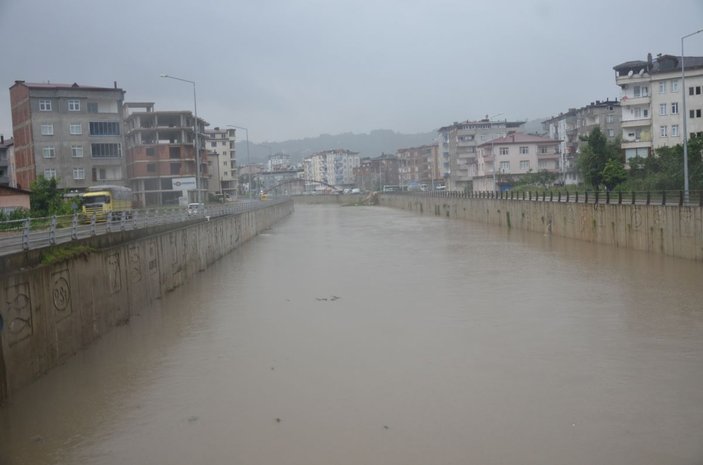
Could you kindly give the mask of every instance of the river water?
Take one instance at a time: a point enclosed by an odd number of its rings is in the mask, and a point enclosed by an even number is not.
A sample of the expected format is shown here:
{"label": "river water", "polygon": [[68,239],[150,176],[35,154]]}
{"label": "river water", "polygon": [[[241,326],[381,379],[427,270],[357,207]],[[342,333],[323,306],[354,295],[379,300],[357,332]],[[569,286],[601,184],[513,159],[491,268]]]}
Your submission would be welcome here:
{"label": "river water", "polygon": [[703,464],[703,266],[692,262],[466,222],[427,217],[378,207],[297,206],[294,214],[171,293],[18,394],[0,410],[0,464],[293,464],[306,465],[555,464]]}

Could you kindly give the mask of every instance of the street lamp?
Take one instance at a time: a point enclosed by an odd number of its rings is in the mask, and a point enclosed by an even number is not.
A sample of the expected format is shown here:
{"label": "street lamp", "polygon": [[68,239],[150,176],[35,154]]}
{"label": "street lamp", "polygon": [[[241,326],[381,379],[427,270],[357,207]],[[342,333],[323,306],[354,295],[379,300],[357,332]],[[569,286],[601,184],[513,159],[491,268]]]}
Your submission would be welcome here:
{"label": "street lamp", "polygon": [[200,164],[199,141],[198,118],[197,111],[196,83],[197,82],[165,74],[161,74],[160,77],[170,79],[176,80],[192,84],[193,88],[194,110],[194,145],[196,168],[196,188],[197,202],[202,204],[201,191],[201,168]]}
{"label": "street lamp", "polygon": [[703,29],[697,31],[681,37],[681,68],[682,84],[681,88],[682,96],[683,124],[683,140],[684,174],[684,202],[689,203],[689,189],[688,166],[687,132],[686,88],[685,85],[684,39],[697,34],[703,32]]}
{"label": "street lamp", "polygon": [[247,156],[247,163],[248,167],[247,171],[248,177],[248,195],[251,199],[251,172],[250,157],[249,146],[248,129],[244,127],[230,124],[226,126],[231,128],[241,129],[245,131],[246,140]]}

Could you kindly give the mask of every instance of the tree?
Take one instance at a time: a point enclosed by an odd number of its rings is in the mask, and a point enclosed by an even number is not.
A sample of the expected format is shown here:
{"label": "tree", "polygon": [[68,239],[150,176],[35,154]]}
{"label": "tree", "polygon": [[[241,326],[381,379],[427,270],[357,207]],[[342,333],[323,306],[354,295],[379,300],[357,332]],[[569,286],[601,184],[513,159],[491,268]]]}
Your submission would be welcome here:
{"label": "tree", "polygon": [[581,174],[586,183],[591,185],[594,189],[598,189],[603,183],[603,171],[605,168],[608,160],[618,160],[618,143],[609,142],[598,126],[593,129],[589,135],[581,138],[582,141],[587,142],[583,146],[577,163]]}
{"label": "tree", "polygon": [[533,172],[531,171],[521,176],[518,180],[516,184],[520,186],[529,186],[533,185],[545,189],[552,185],[558,179],[558,174],[542,170],[543,171]]}
{"label": "tree", "polygon": [[70,213],[71,209],[67,202],[63,198],[63,194],[58,188],[58,184],[56,178],[47,179],[43,176],[39,176],[30,186],[30,205],[33,216],[47,216],[55,214],[61,214]]}
{"label": "tree", "polygon": [[602,182],[606,187],[607,190],[611,191],[618,185],[622,183],[627,179],[628,175],[622,163],[617,159],[608,159],[602,173]]}

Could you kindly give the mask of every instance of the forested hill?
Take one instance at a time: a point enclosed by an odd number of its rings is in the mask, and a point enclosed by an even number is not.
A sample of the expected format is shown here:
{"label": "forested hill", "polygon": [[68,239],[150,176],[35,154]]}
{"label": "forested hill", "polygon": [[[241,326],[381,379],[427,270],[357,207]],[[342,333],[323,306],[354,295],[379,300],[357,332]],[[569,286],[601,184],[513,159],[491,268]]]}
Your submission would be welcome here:
{"label": "forested hill", "polygon": [[[333,135],[323,134],[317,137],[277,142],[250,143],[250,153],[251,163],[265,162],[270,154],[283,153],[290,155],[293,161],[299,161],[309,155],[322,151],[332,149],[345,149],[357,152],[363,157],[375,157],[383,153],[394,154],[398,149],[433,144],[436,137],[436,131],[416,134],[403,134],[388,130],[374,130],[369,133],[363,134],[346,133]],[[247,164],[246,142],[240,139],[237,143],[237,153],[238,163]]]}

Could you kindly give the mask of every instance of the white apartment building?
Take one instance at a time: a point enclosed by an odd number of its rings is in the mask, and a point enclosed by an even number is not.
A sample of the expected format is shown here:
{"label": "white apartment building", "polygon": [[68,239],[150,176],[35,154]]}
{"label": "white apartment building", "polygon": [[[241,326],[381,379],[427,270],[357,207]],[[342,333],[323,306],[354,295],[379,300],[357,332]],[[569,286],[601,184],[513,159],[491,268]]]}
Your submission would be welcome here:
{"label": "white apartment building", "polygon": [[559,173],[559,147],[560,141],[543,137],[519,133],[514,133],[483,144],[478,147],[477,167],[478,171],[473,180],[473,188],[474,192],[487,191],[502,191],[510,189],[517,178],[531,172],[545,171],[553,173]]}
{"label": "white apartment building", "polygon": [[209,168],[210,179],[209,182],[209,191],[215,194],[222,194],[235,199],[238,188],[238,182],[236,158],[235,144],[236,140],[236,129],[230,128],[223,129],[216,127],[212,129],[205,130],[205,147],[209,154],[216,154],[216,156],[209,157],[209,161],[213,164]]}
{"label": "white apartment building", "polygon": [[[653,60],[650,53],[646,61],[632,61],[620,64],[614,67],[617,85],[621,88],[622,128],[622,147],[627,161],[635,156],[646,157],[659,147],[672,146],[683,143],[683,116],[687,117],[688,138],[703,134],[703,57],[685,57],[685,90],[681,78],[681,56],[659,55]],[[687,115],[683,115],[683,101],[684,95],[686,99]]]}
{"label": "white apartment building", "polygon": [[487,117],[479,121],[468,121],[457,123],[438,129],[438,166],[440,174],[446,181],[447,190],[464,190],[471,182],[473,177],[477,175],[477,147],[481,144],[490,140],[505,136],[510,132],[520,128],[525,122],[492,121]]}
{"label": "white apartment building", "polygon": [[314,154],[304,160],[304,167],[305,179],[309,187],[315,184],[321,183],[336,187],[347,186],[353,186],[355,182],[355,169],[359,168],[360,164],[360,158],[358,153],[347,150],[335,149],[337,150],[328,150]]}

